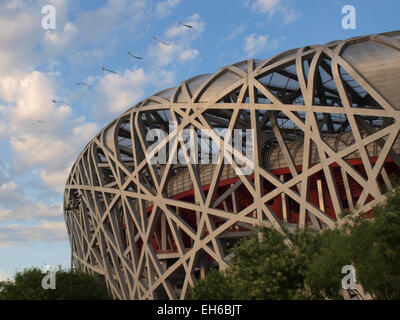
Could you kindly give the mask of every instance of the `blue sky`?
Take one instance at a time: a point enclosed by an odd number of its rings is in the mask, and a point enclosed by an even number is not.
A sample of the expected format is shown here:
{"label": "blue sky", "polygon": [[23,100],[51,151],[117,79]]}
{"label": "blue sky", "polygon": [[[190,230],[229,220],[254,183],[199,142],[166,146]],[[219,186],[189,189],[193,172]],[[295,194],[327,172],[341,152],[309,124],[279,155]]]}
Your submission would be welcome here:
{"label": "blue sky", "polygon": [[[219,67],[250,58],[265,59],[275,54],[292,48],[362,35],[397,30],[399,26],[400,1],[396,0],[332,0],[93,0],[0,0],[0,279],[11,276],[16,271],[32,265],[57,264],[69,265],[70,252],[63,220],[62,205],[63,189],[70,167],[84,146],[101,128],[128,108],[144,98],[164,89],[178,85],[181,81],[199,74],[216,72]],[[44,30],[41,25],[43,15],[41,11],[44,5],[53,5],[56,10],[56,30]],[[342,7],[349,4],[356,8],[356,30],[342,29]],[[127,54],[127,50],[144,58],[138,61]],[[172,45],[166,47],[152,38],[156,37]],[[118,73],[114,74],[100,70],[103,66]],[[85,82],[93,87],[77,86],[76,82]],[[193,29],[183,27],[179,21],[192,25]]]}

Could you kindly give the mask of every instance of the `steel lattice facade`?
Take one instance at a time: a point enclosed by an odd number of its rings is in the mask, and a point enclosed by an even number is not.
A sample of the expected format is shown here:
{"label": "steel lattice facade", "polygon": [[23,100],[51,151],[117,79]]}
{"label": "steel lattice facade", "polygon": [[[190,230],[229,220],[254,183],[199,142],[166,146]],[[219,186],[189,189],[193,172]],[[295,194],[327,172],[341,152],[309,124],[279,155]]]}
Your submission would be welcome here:
{"label": "steel lattice facade", "polygon": [[[64,211],[75,265],[87,271],[103,275],[115,299],[185,299],[196,278],[204,277],[212,266],[223,269],[229,266],[229,248],[240,238],[247,235],[258,225],[279,229],[311,228],[317,230],[332,228],[341,221],[339,214],[347,209],[368,212],[378,202],[384,199],[384,191],[393,185],[393,177],[400,176],[400,111],[400,31],[360,37],[290,50],[263,61],[249,60],[224,67],[214,74],[202,75],[183,82],[177,87],[160,92],[137,104],[107,126],[86,146],[73,166],[66,185]],[[163,147],[189,160],[190,147],[181,136],[185,128],[198,137],[203,130],[210,133],[206,140],[211,144],[220,145],[232,138],[230,129],[250,130],[254,133],[252,145],[254,170],[248,175],[236,175],[240,165],[221,161],[217,163],[151,163],[146,155],[153,142],[145,138],[152,129],[162,130],[167,135],[159,141],[153,155]],[[169,121],[177,123],[174,129],[169,131]],[[214,134],[221,129],[228,129],[224,135]]]}

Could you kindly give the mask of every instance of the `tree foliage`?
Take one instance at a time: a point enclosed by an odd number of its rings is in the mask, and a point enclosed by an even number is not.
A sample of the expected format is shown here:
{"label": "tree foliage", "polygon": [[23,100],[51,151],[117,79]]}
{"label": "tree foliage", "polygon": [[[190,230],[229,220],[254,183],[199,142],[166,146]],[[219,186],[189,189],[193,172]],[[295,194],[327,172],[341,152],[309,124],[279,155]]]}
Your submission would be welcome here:
{"label": "tree foliage", "polygon": [[265,229],[259,231],[262,235],[262,241],[259,241],[259,234],[255,234],[249,238],[240,240],[233,248],[233,253],[235,257],[230,268],[224,272],[213,271],[203,280],[197,282],[192,291],[192,299],[231,299],[235,300],[248,299],[287,299],[296,298],[301,291],[303,285],[302,276],[302,267],[299,262],[294,251],[285,244],[286,237],[274,230]]}
{"label": "tree foliage", "polygon": [[399,187],[386,194],[386,201],[373,208],[373,217],[368,219],[362,214],[356,217],[350,215],[348,223],[335,230],[322,232],[318,237],[318,244],[315,257],[308,263],[305,276],[315,296],[321,297],[321,293],[329,298],[340,298],[340,279],[344,276],[340,273],[342,265],[351,264],[355,267],[357,282],[376,299],[400,299],[400,191]]}
{"label": "tree foliage", "polygon": [[400,187],[386,193],[386,201],[374,208],[372,218],[366,219],[365,214],[355,215],[349,212],[343,224],[332,230],[325,230],[318,233],[297,230],[294,234],[283,235],[274,230],[262,230],[262,242],[256,235],[238,242],[233,249],[234,257],[229,270],[223,272],[213,271],[205,279],[197,281],[192,289],[192,299],[343,299],[341,283],[343,278],[342,267],[346,265],[355,266],[357,283],[362,285],[365,291],[369,293],[376,299],[400,299]]}
{"label": "tree foliage", "polygon": [[59,269],[56,273],[56,289],[42,289],[42,280],[48,273],[42,271],[41,269],[33,267],[20,272],[16,272],[15,276],[13,281],[4,281],[0,282],[0,300],[107,300],[112,298],[108,292],[104,282],[100,277],[77,270],[67,270]]}

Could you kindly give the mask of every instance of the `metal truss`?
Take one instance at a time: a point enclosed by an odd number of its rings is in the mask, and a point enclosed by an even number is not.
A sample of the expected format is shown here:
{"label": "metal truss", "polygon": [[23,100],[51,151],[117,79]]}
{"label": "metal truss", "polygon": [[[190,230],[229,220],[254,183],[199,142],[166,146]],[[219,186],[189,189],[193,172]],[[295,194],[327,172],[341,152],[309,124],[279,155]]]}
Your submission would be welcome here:
{"label": "metal truss", "polygon": [[[368,212],[378,202],[384,199],[384,191],[392,186],[391,176],[400,176],[399,135],[400,123],[400,31],[293,49],[263,61],[250,60],[223,67],[213,75],[202,75],[183,82],[177,87],[160,92],[132,107],[97,134],[84,149],[73,166],[65,188],[64,212],[75,264],[88,272],[102,274],[116,299],[185,299],[195,280],[205,276],[210,268],[227,269],[231,256],[229,250],[238,239],[247,235],[258,225],[279,230],[293,230],[297,227],[318,230],[335,227],[341,220],[339,213],[347,209]],[[168,156],[178,153],[188,161],[193,150],[181,137],[184,129],[192,129],[192,135],[200,137],[202,132],[208,130],[207,143],[219,146],[232,138],[232,129],[253,129],[254,172],[247,175],[235,175],[238,164],[198,162],[151,164],[145,154],[155,142],[145,140],[151,129],[161,129],[166,135],[151,152],[154,156],[164,148],[169,150]],[[174,121],[177,125],[169,132],[169,121]],[[225,135],[216,134],[220,129],[229,129]]]}

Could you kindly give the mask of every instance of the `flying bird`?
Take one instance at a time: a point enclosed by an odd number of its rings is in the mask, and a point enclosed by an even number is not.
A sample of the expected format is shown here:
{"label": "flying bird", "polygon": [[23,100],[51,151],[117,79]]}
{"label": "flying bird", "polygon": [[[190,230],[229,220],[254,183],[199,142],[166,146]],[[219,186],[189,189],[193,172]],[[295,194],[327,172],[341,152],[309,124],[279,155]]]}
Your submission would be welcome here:
{"label": "flying bird", "polygon": [[193,26],[186,24],[185,24],[180,21],[179,20],[179,24],[183,25],[185,27],[193,29]]}
{"label": "flying bird", "polygon": [[87,84],[88,83],[82,82],[77,82],[76,85],[83,85],[87,87],[89,88],[87,89],[92,89],[92,86]]}
{"label": "flying bird", "polygon": [[108,69],[104,67],[102,67],[102,70],[105,71],[112,73],[117,74],[116,72]]}
{"label": "flying bird", "polygon": [[140,60],[144,58],[142,57],[140,57],[135,55],[128,51],[127,54],[131,56],[136,59],[140,59]]}
{"label": "flying bird", "polygon": [[30,121],[38,123],[45,123],[45,121],[43,120],[36,120],[29,118],[28,121]]}
{"label": "flying bird", "polygon": [[7,137],[3,139],[14,142],[24,141],[24,139],[18,138],[13,138]]}
{"label": "flying bird", "polygon": [[164,45],[170,46],[172,44],[164,42],[157,38],[158,37],[153,37],[153,39],[159,42]]}
{"label": "flying bird", "polygon": [[68,104],[62,101],[57,101],[54,99],[52,99],[52,102],[56,104],[63,104],[68,105]]}

